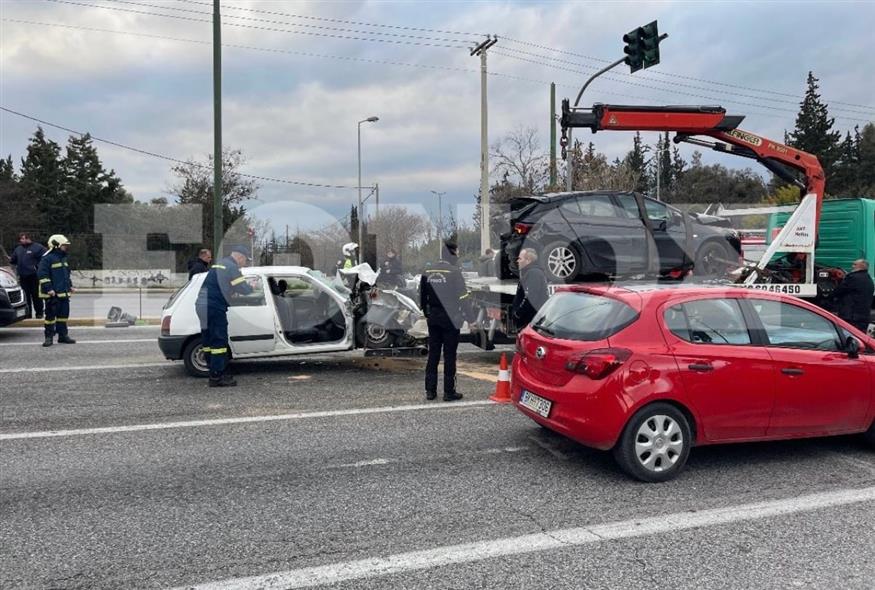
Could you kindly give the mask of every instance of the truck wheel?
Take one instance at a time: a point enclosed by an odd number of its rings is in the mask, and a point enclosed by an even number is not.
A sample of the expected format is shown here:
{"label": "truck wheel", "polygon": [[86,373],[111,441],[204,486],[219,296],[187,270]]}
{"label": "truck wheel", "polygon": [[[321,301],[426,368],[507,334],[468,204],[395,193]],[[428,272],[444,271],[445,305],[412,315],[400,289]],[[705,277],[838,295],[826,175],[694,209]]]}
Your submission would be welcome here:
{"label": "truck wheel", "polygon": [[209,367],[203,351],[200,337],[193,337],[187,344],[183,352],[183,360],[186,372],[191,376],[199,378],[205,378],[209,376]]}
{"label": "truck wheel", "polygon": [[689,424],[683,413],[674,406],[664,403],[654,403],[641,409],[630,419],[613,451],[615,459],[626,473],[639,480],[652,483],[670,480],[678,475],[686,463],[692,443],[692,436]]}
{"label": "truck wheel", "polygon": [[705,243],[697,254],[695,262],[694,272],[697,276],[716,277],[724,277],[732,265],[728,262],[737,257],[737,254],[729,252],[729,248],[715,241]]}
{"label": "truck wheel", "polygon": [[582,264],[581,256],[573,245],[560,241],[549,243],[543,251],[543,265],[550,282],[569,283],[575,280],[580,272]]}

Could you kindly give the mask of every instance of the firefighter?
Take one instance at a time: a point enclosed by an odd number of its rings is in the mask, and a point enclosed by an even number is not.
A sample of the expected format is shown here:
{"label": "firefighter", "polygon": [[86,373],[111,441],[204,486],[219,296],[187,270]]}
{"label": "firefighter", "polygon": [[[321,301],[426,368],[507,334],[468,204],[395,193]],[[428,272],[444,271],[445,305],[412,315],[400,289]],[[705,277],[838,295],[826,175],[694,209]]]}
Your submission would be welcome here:
{"label": "firefighter", "polygon": [[203,352],[209,356],[209,387],[231,387],[237,384],[233,378],[225,373],[229,353],[227,312],[231,297],[235,294],[251,294],[252,289],[240,272],[240,267],[245,265],[252,258],[248,247],[241,245],[231,246],[231,254],[222,259],[209,270],[198,295],[196,310],[201,321],[206,318],[206,339],[203,343]]}
{"label": "firefighter", "polygon": [[38,266],[37,275],[39,282],[39,297],[45,300],[44,322],[45,336],[44,347],[52,346],[55,332],[58,336],[58,344],[75,344],[75,340],[69,337],[67,324],[70,310],[69,297],[74,292],[67,256],[70,243],[66,236],[55,234],[50,237],[48,241],[49,249],[41,258]]}
{"label": "firefighter", "polygon": [[420,279],[420,305],[427,320],[428,332],[428,358],[426,366],[425,387],[427,400],[434,400],[437,394],[438,366],[443,351],[444,368],[443,401],[461,400],[464,396],[456,391],[456,358],[460,332],[464,317],[463,307],[467,304],[468,293],[457,260],[458,247],[454,239],[448,239],[442,246],[442,261],[427,264]]}

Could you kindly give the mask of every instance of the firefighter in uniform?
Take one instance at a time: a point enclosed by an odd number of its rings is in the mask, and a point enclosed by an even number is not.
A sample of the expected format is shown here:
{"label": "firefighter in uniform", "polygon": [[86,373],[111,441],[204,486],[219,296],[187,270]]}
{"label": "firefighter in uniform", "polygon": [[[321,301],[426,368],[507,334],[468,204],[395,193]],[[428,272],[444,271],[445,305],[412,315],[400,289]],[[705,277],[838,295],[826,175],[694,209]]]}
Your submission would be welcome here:
{"label": "firefighter in uniform", "polygon": [[222,259],[212,266],[207,275],[199,292],[196,304],[196,310],[202,326],[206,325],[206,339],[203,343],[203,350],[209,361],[209,387],[230,387],[236,385],[236,381],[225,373],[229,352],[227,311],[232,294],[251,294],[252,289],[239,269],[251,258],[248,247],[242,246],[232,246],[230,255]]}
{"label": "firefighter in uniform", "polygon": [[423,271],[420,282],[420,305],[426,317],[428,328],[428,358],[426,366],[425,387],[427,400],[434,400],[437,394],[438,367],[443,349],[444,370],[443,401],[461,400],[463,396],[456,391],[456,358],[460,332],[464,317],[463,308],[467,303],[468,293],[457,260],[458,247],[454,240],[450,239],[443,244],[441,261],[428,264]]}
{"label": "firefighter in uniform", "polygon": [[69,337],[67,324],[70,310],[69,299],[73,289],[67,255],[70,243],[65,236],[57,234],[50,237],[48,243],[49,249],[41,258],[38,266],[37,275],[39,282],[39,297],[45,300],[44,324],[45,330],[45,336],[44,347],[52,346],[54,335],[58,334],[58,343],[65,344],[74,344],[75,340]]}

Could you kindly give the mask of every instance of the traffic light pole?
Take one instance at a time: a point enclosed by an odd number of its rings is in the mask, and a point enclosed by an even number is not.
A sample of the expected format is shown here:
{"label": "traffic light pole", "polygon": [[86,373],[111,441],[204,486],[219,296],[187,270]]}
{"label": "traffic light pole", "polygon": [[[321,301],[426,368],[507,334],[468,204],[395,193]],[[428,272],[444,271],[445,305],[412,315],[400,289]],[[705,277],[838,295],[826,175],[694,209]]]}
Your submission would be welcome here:
{"label": "traffic light pole", "polygon": [[[578,94],[574,104],[574,109],[578,106],[585,90],[595,79],[619,65],[625,63],[626,58],[624,56],[591,76],[582,87]],[[566,171],[567,169],[566,190],[569,192],[573,190],[573,154],[572,152],[572,157],[567,159]],[[567,143],[571,148],[573,152],[572,129],[569,128],[567,134]]]}

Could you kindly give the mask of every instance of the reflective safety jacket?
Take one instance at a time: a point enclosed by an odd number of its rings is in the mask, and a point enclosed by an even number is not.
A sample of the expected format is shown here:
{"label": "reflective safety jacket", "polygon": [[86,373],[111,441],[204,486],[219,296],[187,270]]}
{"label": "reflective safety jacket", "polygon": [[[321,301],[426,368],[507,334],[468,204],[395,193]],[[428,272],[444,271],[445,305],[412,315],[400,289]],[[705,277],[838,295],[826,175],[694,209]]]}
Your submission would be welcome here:
{"label": "reflective safety jacket", "polygon": [[67,258],[67,253],[58,248],[54,248],[43,255],[38,265],[37,276],[39,280],[39,298],[48,298],[49,291],[54,291],[56,296],[60,298],[68,298],[72,287],[71,275]]}
{"label": "reflective safety jacket", "polygon": [[460,269],[456,264],[444,260],[427,264],[420,279],[420,305],[429,323],[437,324],[447,328],[460,329],[464,321],[465,312],[468,307],[468,292]]}
{"label": "reflective safety jacket", "polygon": [[250,294],[253,290],[246,280],[233,258],[227,257],[222,259],[211,267],[199,292],[196,305],[216,309],[227,310],[231,296],[235,293],[244,294]]}

